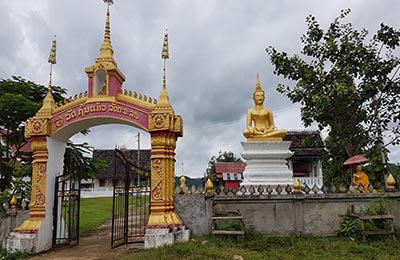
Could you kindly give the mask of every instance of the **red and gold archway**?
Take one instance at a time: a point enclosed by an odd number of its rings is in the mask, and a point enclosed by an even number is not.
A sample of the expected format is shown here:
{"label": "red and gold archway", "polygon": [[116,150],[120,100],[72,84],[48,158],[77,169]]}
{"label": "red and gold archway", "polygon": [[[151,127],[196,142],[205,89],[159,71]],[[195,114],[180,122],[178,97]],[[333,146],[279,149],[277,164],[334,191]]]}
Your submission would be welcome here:
{"label": "red and gold archway", "polygon": [[[128,124],[149,132],[151,136],[151,212],[147,228],[167,228],[182,225],[182,221],[174,211],[175,151],[177,138],[183,135],[183,126],[181,117],[175,114],[169,100],[166,88],[165,71],[159,101],[135,92],[121,89],[125,78],[113,57],[113,50],[110,39],[109,14],[107,9],[107,16],[104,39],[95,63],[85,69],[88,76],[88,90],[59,104],[55,104],[51,91],[51,84],[49,84],[49,90],[43,102],[42,108],[26,123],[25,135],[31,142],[33,157],[32,189],[29,218],[15,230],[19,233],[37,234],[43,242],[41,247],[46,249],[51,240],[51,229],[42,223],[51,223],[52,215],[54,180],[55,174],[52,169],[56,169],[52,165],[56,163],[53,146],[61,147],[74,134],[89,127],[103,124],[116,123]],[[168,58],[168,35],[165,33],[163,52],[163,59]]]}

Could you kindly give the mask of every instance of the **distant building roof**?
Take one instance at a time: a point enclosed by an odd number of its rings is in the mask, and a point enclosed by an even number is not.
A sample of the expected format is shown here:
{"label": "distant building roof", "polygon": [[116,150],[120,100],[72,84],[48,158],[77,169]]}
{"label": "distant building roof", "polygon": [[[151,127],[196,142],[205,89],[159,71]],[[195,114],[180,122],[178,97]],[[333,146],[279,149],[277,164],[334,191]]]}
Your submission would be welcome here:
{"label": "distant building roof", "polygon": [[242,162],[216,162],[214,166],[215,166],[215,171],[217,174],[220,173],[243,173],[244,170],[246,166],[246,163]]}
{"label": "distant building roof", "polygon": [[[103,169],[99,169],[97,173],[97,178],[112,178],[114,173],[112,169],[113,169],[115,161],[115,150],[107,149],[101,150],[103,149],[95,149],[93,152],[93,158],[102,158],[109,167]],[[138,150],[121,149],[127,159],[134,164],[149,171],[151,170],[151,150],[149,149],[144,150],[140,149],[140,161],[138,165]]]}
{"label": "distant building roof", "polygon": [[[23,158],[24,157],[29,157],[32,155],[29,153],[32,153],[31,144],[30,140],[28,139],[19,149],[19,157]],[[6,146],[5,139],[4,141],[5,137],[4,136],[8,134],[8,133],[6,129],[0,129],[0,145],[2,146]],[[17,148],[13,143],[9,148],[9,150],[11,153],[11,154],[15,155]],[[6,153],[4,151],[4,158]]]}
{"label": "distant building roof", "polygon": [[291,158],[308,157],[324,157],[327,153],[319,131],[313,130],[289,130],[286,136],[282,139],[285,141],[292,141],[290,148],[291,152],[292,151],[296,153]]}

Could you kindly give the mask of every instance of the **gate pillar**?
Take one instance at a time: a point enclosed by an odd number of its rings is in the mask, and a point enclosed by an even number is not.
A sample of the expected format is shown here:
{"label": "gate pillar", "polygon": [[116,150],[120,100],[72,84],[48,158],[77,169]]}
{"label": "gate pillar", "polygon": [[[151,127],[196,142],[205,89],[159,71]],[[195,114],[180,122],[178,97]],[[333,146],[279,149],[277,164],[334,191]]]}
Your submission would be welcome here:
{"label": "gate pillar", "polygon": [[149,220],[147,228],[167,228],[181,226],[184,224],[174,210],[175,164],[175,151],[177,138],[182,136],[182,120],[180,116],[173,113],[173,111],[158,111],[156,109],[150,114],[149,121],[151,140],[151,208]]}
{"label": "gate pillar", "polygon": [[[47,139],[51,132],[50,121],[55,104],[51,91],[51,87],[49,86],[48,92],[43,101],[43,105],[33,118],[28,120],[25,127],[25,137],[30,140],[33,153],[31,195],[29,218],[25,221],[11,233],[6,242],[6,250],[10,252],[19,251],[25,251],[31,253],[44,251],[51,247],[51,229],[42,225],[46,220],[46,218],[51,218],[46,211],[46,207],[53,206],[46,203],[47,176],[48,156],[48,143]],[[46,238],[50,236],[50,241]]]}
{"label": "gate pillar", "polygon": [[175,115],[174,111],[169,102],[168,95],[166,90],[165,67],[164,72],[163,86],[159,101],[149,116],[149,130],[151,137],[151,204],[149,220],[146,227],[145,242],[144,244],[145,248],[151,248],[158,247],[164,244],[172,244],[176,241],[189,241],[190,230],[184,228],[183,224],[178,214],[174,211],[175,163],[175,151],[177,138],[183,136],[183,130],[182,119],[179,115]]}
{"label": "gate pillar", "polygon": [[33,152],[32,173],[32,177],[30,209],[29,218],[19,227],[14,230],[20,233],[36,233],[39,229],[45,217],[46,213],[45,207],[46,205],[46,190],[47,168],[48,153],[47,148],[47,142],[46,137],[35,137],[31,139],[31,147]]}

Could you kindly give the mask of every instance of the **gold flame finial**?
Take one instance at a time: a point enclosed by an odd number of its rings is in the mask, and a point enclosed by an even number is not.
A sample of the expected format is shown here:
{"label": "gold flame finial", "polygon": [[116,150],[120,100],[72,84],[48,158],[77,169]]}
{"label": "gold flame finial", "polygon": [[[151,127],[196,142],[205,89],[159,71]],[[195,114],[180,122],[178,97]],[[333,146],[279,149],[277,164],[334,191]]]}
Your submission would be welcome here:
{"label": "gold flame finial", "polygon": [[262,90],[259,78],[259,74],[257,72],[256,81],[256,87],[255,91],[262,91]]}
{"label": "gold flame finial", "polygon": [[296,178],[295,178],[293,183],[294,193],[301,193],[301,185],[298,179]]}
{"label": "gold flame finial", "polygon": [[396,182],[392,174],[390,172],[389,175],[387,178],[387,190],[389,191],[393,191],[395,190],[395,186]]}
{"label": "gold flame finial", "polygon": [[11,209],[16,209],[17,205],[17,203],[18,203],[16,198],[15,195],[13,195],[10,202]]}
{"label": "gold flame finial", "polygon": [[185,193],[186,188],[187,190],[186,183],[186,179],[184,174],[184,170],[183,161],[182,164],[182,171],[180,179],[180,191],[181,193]]}
{"label": "gold flame finial", "polygon": [[206,193],[210,193],[213,192],[214,186],[210,178],[208,178],[206,182],[205,187]]}

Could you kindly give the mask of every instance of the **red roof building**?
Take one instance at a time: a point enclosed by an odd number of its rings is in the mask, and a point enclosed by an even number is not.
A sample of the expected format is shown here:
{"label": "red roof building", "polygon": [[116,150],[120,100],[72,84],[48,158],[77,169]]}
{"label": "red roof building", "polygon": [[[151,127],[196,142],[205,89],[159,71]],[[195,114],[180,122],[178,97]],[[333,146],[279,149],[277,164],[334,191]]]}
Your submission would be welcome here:
{"label": "red roof building", "polygon": [[216,162],[214,166],[215,166],[216,179],[218,180],[218,186],[224,186],[228,188],[230,191],[234,186],[237,190],[238,188],[240,183],[243,179],[243,173],[246,166],[246,163],[242,162]]}

